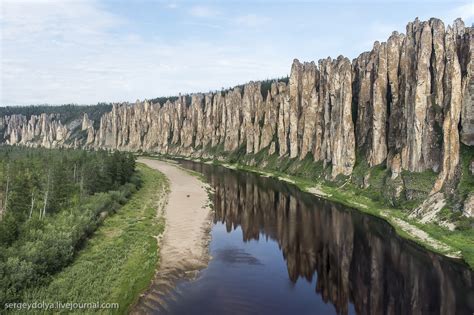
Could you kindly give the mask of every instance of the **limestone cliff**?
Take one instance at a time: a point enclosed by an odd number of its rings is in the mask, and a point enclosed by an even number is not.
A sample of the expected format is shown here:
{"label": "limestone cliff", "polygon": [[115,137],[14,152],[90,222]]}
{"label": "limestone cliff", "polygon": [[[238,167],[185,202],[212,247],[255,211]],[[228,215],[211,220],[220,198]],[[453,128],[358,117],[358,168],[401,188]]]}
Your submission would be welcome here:
{"label": "limestone cliff", "polygon": [[40,146],[48,148],[67,146],[74,146],[67,140],[71,140],[71,131],[77,127],[78,122],[72,122],[71,124],[67,125],[62,124],[57,114],[43,114],[38,115],[33,115],[28,119],[23,115],[13,115],[2,117],[0,121],[0,128],[3,132],[4,143],[11,145]]}
{"label": "limestone cliff", "polygon": [[421,22],[417,19],[407,25],[405,34],[394,32],[386,42],[376,42],[371,51],[363,53],[352,61],[344,57],[302,63],[295,59],[292,65],[289,79],[270,83],[252,82],[226,91],[180,96],[163,104],[146,101],[133,104],[115,104],[110,112],[102,115],[98,129],[86,115],[79,118],[79,123],[64,125],[56,115],[25,116],[17,115],[1,117],[0,125],[5,143],[51,147],[76,146],[162,153],[174,155],[211,156],[224,152],[240,151],[247,154],[256,154],[263,150],[269,154],[301,160],[308,158],[321,163],[330,170],[331,179],[341,175],[350,176],[356,163],[356,155],[370,166],[385,165],[392,173],[392,181],[403,171],[420,172],[431,170],[439,174],[433,188],[433,193],[452,186],[459,176],[460,144],[474,145],[474,128],[473,27],[466,27],[459,18],[449,27],[436,18]]}

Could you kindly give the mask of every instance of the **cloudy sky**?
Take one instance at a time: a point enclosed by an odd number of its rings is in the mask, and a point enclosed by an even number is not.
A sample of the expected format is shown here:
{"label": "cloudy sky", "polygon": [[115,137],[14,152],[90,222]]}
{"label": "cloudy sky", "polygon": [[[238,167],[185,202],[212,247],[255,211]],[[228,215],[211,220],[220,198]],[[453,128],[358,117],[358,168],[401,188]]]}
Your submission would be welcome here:
{"label": "cloudy sky", "polygon": [[336,57],[341,54],[353,58],[363,51],[369,50],[375,40],[385,41],[393,30],[404,32],[406,23],[418,16],[422,19],[439,16],[448,25],[459,16],[470,26],[474,20],[473,0],[419,1],[415,0],[315,1],[199,1],[110,0],[0,0],[0,105],[53,104],[75,103],[82,104],[94,104],[98,102],[133,101],[140,99],[219,89],[254,80],[287,76],[294,57],[304,61],[317,60],[329,56]]}

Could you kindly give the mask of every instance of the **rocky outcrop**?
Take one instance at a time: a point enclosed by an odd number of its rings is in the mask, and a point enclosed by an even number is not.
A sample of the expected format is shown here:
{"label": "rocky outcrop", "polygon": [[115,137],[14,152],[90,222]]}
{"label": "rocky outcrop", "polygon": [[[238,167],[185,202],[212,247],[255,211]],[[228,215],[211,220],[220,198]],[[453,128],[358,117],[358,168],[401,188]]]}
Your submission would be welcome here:
{"label": "rocky outcrop", "polygon": [[471,192],[466,199],[464,203],[463,212],[464,215],[468,217],[474,217],[474,192]]}
{"label": "rocky outcrop", "polygon": [[323,111],[322,128],[322,139],[321,148],[315,148],[315,150],[320,152],[323,160],[325,164],[331,163],[332,167],[332,176],[334,177],[339,174],[350,175],[355,162],[355,139],[352,115],[352,79],[351,64],[349,60],[341,56],[335,60],[327,59],[320,61],[319,65],[321,70],[320,89],[321,93],[319,99]]}
{"label": "rocky outcrop", "polygon": [[458,37],[458,33],[463,26],[456,24],[454,28],[448,27],[445,38],[446,56],[446,61],[444,81],[446,89],[444,99],[443,110],[444,118],[442,132],[443,141],[442,143],[441,172],[432,190],[436,192],[440,190],[445,182],[453,180],[459,163],[459,153],[460,149],[458,125],[459,125],[462,102],[462,83],[461,68],[458,55],[456,42]]}
{"label": "rocky outcrop", "polygon": [[430,170],[440,173],[433,187],[433,193],[452,186],[458,176],[460,141],[472,146],[474,131],[474,80],[472,74],[473,29],[464,25],[460,19],[447,28],[441,20],[416,21],[407,24],[406,35],[395,32],[384,42],[376,42],[371,51],[363,53],[352,61],[342,57],[302,63],[295,59],[292,65],[289,79],[270,83],[252,82],[232,89],[204,94],[199,93],[175,98],[162,104],[145,101],[133,104],[114,104],[111,111],[101,116],[97,129],[87,115],[78,119],[83,122],[79,133],[70,125],[62,125],[60,117],[46,114],[28,117],[15,115],[0,118],[0,125],[5,143],[43,146],[48,147],[69,146],[155,152],[176,155],[209,156],[238,150],[239,154],[256,154],[265,149],[266,153],[293,159],[310,159],[329,168],[333,178],[339,175],[351,176],[356,160],[356,154],[367,161],[369,166],[386,165],[391,171],[392,179],[396,179],[402,171],[419,172]]}
{"label": "rocky outcrop", "polygon": [[467,145],[474,145],[474,29],[471,27],[462,27],[461,21],[457,21],[460,27],[455,28],[458,30],[457,43],[458,48],[461,59],[460,58],[461,71],[463,76],[462,85],[462,104],[461,121],[462,125],[461,134],[461,141]]}
{"label": "rocky outcrop", "polygon": [[418,222],[425,224],[430,222],[432,223],[434,222],[440,225],[444,226],[450,230],[454,230],[455,226],[454,224],[439,219],[438,216],[440,212],[446,205],[446,200],[444,194],[439,192],[433,194],[426,199],[421,205],[416,208],[409,214],[409,218],[418,220]]}
{"label": "rocky outcrop", "polygon": [[240,128],[240,146],[245,142],[246,149],[246,153],[258,152],[260,148],[260,141],[261,127],[263,120],[263,97],[261,93],[261,87],[259,83],[251,82],[245,85],[241,108],[242,122]]}
{"label": "rocky outcrop", "polygon": [[[362,54],[354,60],[354,67],[355,77],[354,81],[355,89],[358,93],[357,98],[358,111],[357,124],[357,137],[358,143],[364,151],[370,166],[377,165],[383,163],[387,155],[386,131],[387,113],[387,97],[388,81],[387,44],[376,42],[371,52]],[[399,57],[394,54],[393,62]],[[395,66],[398,68],[398,61]]]}
{"label": "rocky outcrop", "polygon": [[280,157],[287,155],[289,151],[289,141],[288,137],[290,128],[290,99],[287,85],[284,83],[278,83],[278,94],[275,98],[275,105],[278,109],[278,121],[277,125],[278,131],[278,139],[277,137],[278,145],[278,152]]}
{"label": "rocky outcrop", "polygon": [[23,115],[13,115],[3,117],[0,127],[3,127],[3,141],[7,144],[12,145],[41,146],[47,148],[51,148],[65,146],[74,147],[74,140],[70,141],[71,131],[77,127],[80,122],[74,121],[67,125],[63,124],[57,114],[43,114],[39,115],[32,115],[28,118]]}
{"label": "rocky outcrop", "polygon": [[85,146],[87,147],[93,144],[94,143],[95,135],[95,129],[94,131],[93,121],[89,119],[88,115],[87,114],[84,114],[82,122],[81,130],[87,132],[87,137],[84,143]]}
{"label": "rocky outcrop", "polygon": [[278,104],[276,99],[278,96],[278,87],[276,82],[272,83],[267,95],[264,106],[263,119],[263,125],[261,129],[260,147],[259,150],[269,147],[269,154],[274,154],[276,151],[276,141],[274,140],[277,130],[277,126],[279,115],[278,108],[280,107],[273,104]]}

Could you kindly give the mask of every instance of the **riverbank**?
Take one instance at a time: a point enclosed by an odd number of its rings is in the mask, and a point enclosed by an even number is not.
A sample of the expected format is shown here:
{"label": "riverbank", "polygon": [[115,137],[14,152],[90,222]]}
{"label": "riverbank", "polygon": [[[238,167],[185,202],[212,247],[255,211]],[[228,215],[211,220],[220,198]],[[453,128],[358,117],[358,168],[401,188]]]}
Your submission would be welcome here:
{"label": "riverbank", "polygon": [[126,313],[128,309],[136,300],[139,294],[147,288],[155,272],[159,254],[157,238],[164,231],[164,221],[162,215],[169,189],[168,181],[163,174],[141,164],[138,169],[142,182],[142,186],[122,208],[115,214],[105,219],[102,225],[86,243],[71,265],[53,276],[51,283],[28,294],[25,302],[43,301],[48,302],[113,303],[118,303],[118,309],[113,309],[113,313]]}
{"label": "riverbank", "polygon": [[432,223],[423,224],[409,217],[407,212],[400,209],[388,206],[381,201],[374,200],[360,193],[360,189],[355,189],[344,182],[339,185],[327,185],[323,179],[317,181],[297,176],[294,176],[262,167],[257,167],[213,159],[178,157],[185,159],[211,164],[220,165],[232,169],[251,172],[285,181],[295,185],[300,189],[306,192],[311,193],[321,198],[337,202],[349,207],[383,219],[393,226],[397,233],[403,237],[412,241],[434,252],[453,258],[462,259],[472,268],[474,268],[474,249],[472,245],[474,242],[474,234],[472,230],[464,231],[452,231]]}
{"label": "riverbank", "polygon": [[472,233],[464,233],[457,231],[451,231],[442,227],[431,224],[422,224],[408,217],[408,214],[400,209],[388,207],[381,203],[359,194],[348,187],[346,188],[342,185],[338,187],[324,185],[324,183],[319,182],[315,183],[306,179],[277,172],[265,171],[259,168],[238,164],[230,164],[213,161],[213,163],[234,169],[253,172],[265,176],[273,177],[290,183],[295,185],[302,190],[322,198],[343,204],[349,207],[383,219],[392,225],[399,235],[415,242],[432,251],[449,257],[463,259],[472,269],[474,266],[474,252],[472,246],[474,239]]}
{"label": "riverbank", "polygon": [[194,277],[198,271],[207,266],[210,257],[208,252],[209,234],[212,223],[210,218],[211,210],[208,199],[207,186],[196,176],[176,165],[158,160],[140,158],[138,161],[162,173],[168,178],[170,185],[169,199],[164,211],[165,229],[160,245],[160,262],[153,281],[145,292],[139,299],[132,312],[140,314],[167,308],[163,303],[162,298],[173,289],[176,282],[184,278]]}

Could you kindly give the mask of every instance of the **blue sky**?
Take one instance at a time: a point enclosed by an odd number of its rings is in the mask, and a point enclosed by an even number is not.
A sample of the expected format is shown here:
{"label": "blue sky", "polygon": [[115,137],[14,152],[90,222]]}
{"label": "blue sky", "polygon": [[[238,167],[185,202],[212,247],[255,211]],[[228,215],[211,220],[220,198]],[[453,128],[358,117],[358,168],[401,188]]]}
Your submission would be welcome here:
{"label": "blue sky", "polygon": [[279,77],[288,75],[292,60],[309,61],[342,55],[352,58],[371,48],[375,40],[385,41],[394,29],[404,33],[406,24],[417,16],[421,19],[440,18],[448,25],[459,16],[470,26],[474,20],[474,1],[233,1],[73,0],[1,0],[0,5],[0,105],[53,104],[75,103],[84,104],[125,101],[194,92],[204,92],[255,80]]}

